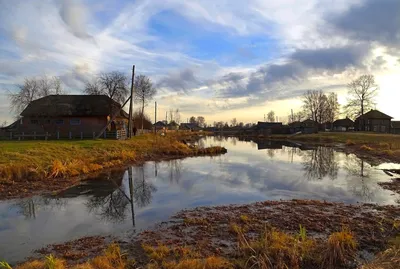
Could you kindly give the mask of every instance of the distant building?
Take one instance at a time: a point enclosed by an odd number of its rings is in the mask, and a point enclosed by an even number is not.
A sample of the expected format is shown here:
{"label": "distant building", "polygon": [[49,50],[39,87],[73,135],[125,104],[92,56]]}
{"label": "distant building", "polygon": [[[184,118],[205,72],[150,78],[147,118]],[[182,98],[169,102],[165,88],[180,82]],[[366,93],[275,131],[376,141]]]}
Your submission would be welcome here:
{"label": "distant building", "polygon": [[300,127],[302,127],[302,123],[299,121],[295,121],[290,123],[289,122],[290,132],[293,133],[301,132],[302,128]]}
{"label": "distant building", "polygon": [[396,134],[400,134],[400,121],[393,121],[391,122],[392,124],[392,129],[391,127],[392,133]]}
{"label": "distant building", "polygon": [[391,121],[392,117],[381,112],[377,110],[370,110],[370,111],[359,117],[355,120],[355,130],[358,131],[367,131],[385,133],[390,133],[391,131],[391,125],[392,127]]}
{"label": "distant building", "polygon": [[288,134],[290,133],[290,129],[289,126],[285,126],[281,123],[283,122],[258,122],[254,129],[257,133],[265,135],[276,134]]}
{"label": "distant building", "polygon": [[345,119],[339,119],[333,122],[333,129],[334,131],[343,132],[354,130],[354,121],[346,117]]}
{"label": "distant building", "polygon": [[198,124],[192,123],[181,123],[179,127],[180,130],[193,131],[200,131],[201,129],[202,128],[197,125]]}
{"label": "distant building", "polygon": [[301,122],[301,132],[307,134],[314,133],[318,133],[319,124],[317,122],[310,119],[308,119]]}
{"label": "distant building", "polygon": [[121,109],[121,105],[105,95],[51,95],[33,101],[22,111],[20,120],[14,123],[11,127],[15,132],[22,133],[27,136],[32,134],[39,135],[48,134],[53,138],[63,138],[92,137],[100,132],[105,127],[112,116],[118,112],[118,114],[114,121],[109,126],[108,131],[126,130],[128,115],[125,111]]}

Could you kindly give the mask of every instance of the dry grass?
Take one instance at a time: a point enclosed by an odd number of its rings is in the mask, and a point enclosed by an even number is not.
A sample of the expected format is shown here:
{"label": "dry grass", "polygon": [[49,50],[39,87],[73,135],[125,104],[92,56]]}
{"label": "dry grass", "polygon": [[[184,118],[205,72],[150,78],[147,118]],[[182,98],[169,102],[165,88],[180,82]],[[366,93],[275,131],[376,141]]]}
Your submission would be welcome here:
{"label": "dry grass", "polygon": [[68,268],[79,269],[123,269],[128,268],[129,265],[134,264],[134,261],[127,261],[124,254],[121,251],[118,245],[112,243],[105,251],[103,255],[98,256],[93,259],[88,261],[85,263],[73,266],[68,266],[65,260],[56,258],[51,255],[46,257],[43,261],[36,260],[25,263],[16,267],[15,269],[64,269]]}
{"label": "dry grass", "polygon": [[399,236],[392,240],[391,239],[388,249],[378,254],[373,261],[361,267],[361,269],[398,269],[400,266],[400,236]]}
{"label": "dry grass", "polygon": [[148,159],[153,159],[176,156],[182,157],[208,154],[210,155],[224,153],[226,150],[220,147],[215,147],[204,149],[190,147],[178,141],[187,134],[182,133],[165,137],[155,136],[150,134],[136,137],[130,140],[123,141],[111,140],[56,141],[0,141],[0,179],[0,183],[22,180],[34,180],[46,178],[48,179],[66,177],[72,177],[97,171],[101,169],[119,166],[129,163],[144,161]]}
{"label": "dry grass", "polygon": [[238,230],[238,242],[239,254],[242,258],[237,261],[239,266],[245,268],[253,268],[268,269],[273,268],[280,269],[293,268],[291,269],[301,268],[301,265],[307,260],[311,260],[314,254],[316,245],[315,241],[304,237],[300,239],[275,229],[267,226],[258,239],[254,240],[249,239],[239,228]]}
{"label": "dry grass", "polygon": [[323,264],[325,268],[336,268],[339,266],[344,265],[354,260],[356,254],[357,246],[353,233],[346,227],[343,227],[341,231],[333,233],[329,236],[325,249],[323,253]]}

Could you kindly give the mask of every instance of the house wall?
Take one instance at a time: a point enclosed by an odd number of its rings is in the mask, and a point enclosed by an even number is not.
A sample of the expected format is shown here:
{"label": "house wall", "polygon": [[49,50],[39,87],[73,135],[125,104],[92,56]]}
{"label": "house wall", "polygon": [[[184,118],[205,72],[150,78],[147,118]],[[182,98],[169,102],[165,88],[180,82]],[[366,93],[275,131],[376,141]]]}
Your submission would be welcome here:
{"label": "house wall", "polygon": [[392,133],[395,134],[400,134],[400,128],[392,128]]}
{"label": "house wall", "polygon": [[58,131],[60,138],[68,138],[71,131],[72,137],[80,137],[82,132],[85,137],[92,137],[94,132],[99,133],[102,129],[107,123],[107,116],[99,116],[97,117],[67,117],[47,118],[25,117],[22,119],[18,127],[17,132],[20,133],[24,132],[24,135],[30,134],[34,134],[35,131],[37,135],[49,133],[52,138],[57,136]]}
{"label": "house wall", "polygon": [[391,120],[387,119],[359,119],[356,124],[358,132],[359,131],[368,131],[373,132],[390,133],[391,131]]}

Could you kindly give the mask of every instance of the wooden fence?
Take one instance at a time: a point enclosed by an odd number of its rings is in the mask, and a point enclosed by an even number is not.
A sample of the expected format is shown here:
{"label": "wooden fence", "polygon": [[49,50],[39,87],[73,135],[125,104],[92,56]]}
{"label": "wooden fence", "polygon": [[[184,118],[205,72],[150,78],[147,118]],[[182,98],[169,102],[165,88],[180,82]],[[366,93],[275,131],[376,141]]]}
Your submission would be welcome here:
{"label": "wooden fence", "polygon": [[[50,132],[42,133],[38,133],[34,132],[32,133],[18,132],[6,131],[2,131],[0,134],[0,140],[55,140],[90,139],[94,139],[98,133],[94,132],[62,132],[48,133]],[[115,139],[122,140],[127,138],[127,134],[126,130],[119,130],[115,131],[108,131],[104,132],[101,138],[106,139]]]}

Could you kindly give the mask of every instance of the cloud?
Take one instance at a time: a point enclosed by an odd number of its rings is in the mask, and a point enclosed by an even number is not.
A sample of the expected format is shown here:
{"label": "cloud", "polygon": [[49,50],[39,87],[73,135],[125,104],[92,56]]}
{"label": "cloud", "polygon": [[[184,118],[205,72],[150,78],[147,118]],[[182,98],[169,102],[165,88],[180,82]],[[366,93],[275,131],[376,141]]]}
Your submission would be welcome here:
{"label": "cloud", "polygon": [[360,45],[355,45],[349,46],[324,48],[315,50],[307,49],[299,50],[292,54],[291,59],[297,61],[307,67],[316,69],[335,70],[344,70],[349,67],[362,67],[363,61],[370,51],[370,46],[362,44]]}
{"label": "cloud", "polygon": [[157,84],[156,85],[157,88],[166,88],[171,91],[174,92],[186,92],[190,89],[199,84],[199,80],[195,77],[193,70],[189,69],[185,69],[177,73],[171,74],[170,75],[159,80]]}
{"label": "cloud", "polygon": [[[282,64],[271,64],[263,66],[256,71],[246,76],[242,74],[230,74],[222,78],[214,83],[222,87],[218,92],[219,97],[224,98],[251,96],[258,98],[276,99],[281,98],[283,93],[287,98],[291,98],[303,94],[303,91],[297,92],[295,90],[297,86],[306,81],[312,76],[321,76],[327,73],[331,74],[340,74],[351,68],[364,68],[364,60],[370,55],[370,46],[363,44],[359,45],[313,49],[300,49],[291,54]],[[281,90],[285,88],[288,89],[292,88],[292,90]]]}
{"label": "cloud", "polygon": [[345,12],[341,14],[332,15],[327,20],[332,25],[339,35],[344,35],[351,39],[372,42],[378,42],[383,45],[391,47],[400,47],[400,1],[396,0],[367,0],[359,4],[355,5],[351,7]]}
{"label": "cloud", "polygon": [[59,12],[61,18],[68,27],[72,34],[79,38],[87,39],[88,38],[93,38],[88,32],[86,28],[86,18],[87,16],[85,7],[80,1],[76,0],[61,0],[61,6]]}

